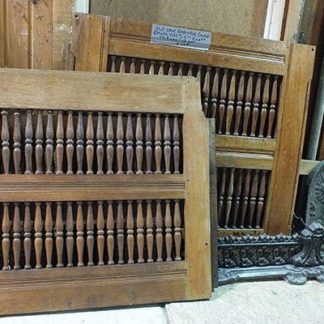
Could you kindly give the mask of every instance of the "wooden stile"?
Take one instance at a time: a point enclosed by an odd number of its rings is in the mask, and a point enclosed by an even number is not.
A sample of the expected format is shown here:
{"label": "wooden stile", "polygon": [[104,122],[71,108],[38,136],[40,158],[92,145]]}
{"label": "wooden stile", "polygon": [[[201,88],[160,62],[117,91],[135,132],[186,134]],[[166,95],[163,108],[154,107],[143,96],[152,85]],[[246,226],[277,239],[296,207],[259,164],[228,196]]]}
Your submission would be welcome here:
{"label": "wooden stile", "polygon": [[31,70],[0,69],[1,138],[0,185],[1,250],[0,257],[0,315],[105,307],[209,298],[211,291],[211,270],[210,247],[208,121],[197,107],[200,103],[199,84],[194,78],[160,78],[153,76]]}
{"label": "wooden stile", "polygon": [[[308,88],[311,79],[314,55],[314,47],[296,44],[213,33],[210,48],[207,52],[150,43],[152,23],[140,22],[122,18],[114,18],[78,14],[73,24],[72,54],[75,63],[69,69],[83,70],[165,75],[194,75],[201,83],[202,109],[207,117],[216,117],[216,132],[218,187],[219,234],[244,234],[265,232],[269,234],[290,233],[298,178],[308,101]],[[160,128],[157,134],[152,134],[153,145],[156,137],[160,143]],[[158,146],[152,154],[160,155]],[[98,36],[89,37],[92,33]]]}

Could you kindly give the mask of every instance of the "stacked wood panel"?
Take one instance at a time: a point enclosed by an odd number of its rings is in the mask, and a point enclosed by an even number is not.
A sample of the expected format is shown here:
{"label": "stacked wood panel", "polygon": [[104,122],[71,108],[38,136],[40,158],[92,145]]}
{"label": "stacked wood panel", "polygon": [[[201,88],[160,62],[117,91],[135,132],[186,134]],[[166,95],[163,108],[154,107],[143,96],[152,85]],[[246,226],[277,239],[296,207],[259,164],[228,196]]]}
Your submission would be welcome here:
{"label": "stacked wood panel", "polygon": [[[7,69],[0,71],[1,114],[0,197],[1,251],[0,256],[1,302],[0,313],[4,314],[73,309],[208,298],[211,292],[209,189],[208,122],[196,107],[199,102],[199,84],[193,79],[158,78],[153,76],[131,76],[90,73],[54,72]],[[190,126],[195,122],[195,130]],[[18,302],[13,304],[12,297]]]}
{"label": "stacked wood panel", "polygon": [[[151,23],[134,21],[120,18],[114,18],[85,15],[77,15],[73,28],[73,38],[70,57],[70,69],[105,71],[121,73],[132,73],[183,76],[195,76],[201,83],[202,109],[207,117],[216,117],[216,133],[218,189],[218,218],[219,234],[224,235],[231,233],[242,234],[265,232],[273,234],[290,232],[299,171],[307,109],[309,83],[311,79],[314,54],[314,48],[308,46],[248,38],[212,33],[212,44],[207,52],[154,44],[150,44]],[[83,35],[89,35],[97,29],[96,38]]]}

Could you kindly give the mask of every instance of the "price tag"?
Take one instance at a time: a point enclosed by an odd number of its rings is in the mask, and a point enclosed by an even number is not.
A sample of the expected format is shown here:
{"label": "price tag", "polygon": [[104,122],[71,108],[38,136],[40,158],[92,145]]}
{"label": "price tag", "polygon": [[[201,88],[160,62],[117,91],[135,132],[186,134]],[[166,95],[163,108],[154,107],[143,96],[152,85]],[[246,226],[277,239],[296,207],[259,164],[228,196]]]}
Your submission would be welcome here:
{"label": "price tag", "polygon": [[151,43],[173,46],[182,47],[200,50],[206,51],[209,49],[211,42],[211,32],[190,29],[167,26],[163,25],[153,24],[151,34]]}

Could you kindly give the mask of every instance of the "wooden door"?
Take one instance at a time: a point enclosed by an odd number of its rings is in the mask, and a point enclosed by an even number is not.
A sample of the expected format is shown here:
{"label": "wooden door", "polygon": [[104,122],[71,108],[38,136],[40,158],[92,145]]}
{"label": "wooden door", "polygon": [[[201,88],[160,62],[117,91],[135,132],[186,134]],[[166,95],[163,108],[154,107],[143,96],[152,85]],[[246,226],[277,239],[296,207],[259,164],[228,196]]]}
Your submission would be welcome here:
{"label": "wooden door", "polygon": [[10,314],[79,309],[187,300],[208,298],[211,293],[208,136],[208,122],[197,107],[200,103],[199,83],[192,78],[161,78],[150,76],[74,72],[0,69],[1,138],[0,201],[1,229],[0,314]]}
{"label": "wooden door", "polygon": [[70,60],[75,63],[70,67],[79,70],[86,70],[167,75],[193,75],[201,82],[202,108],[207,117],[216,117],[216,131],[218,190],[218,235],[223,236],[233,234],[239,235],[267,233],[271,234],[290,233],[299,174],[299,165],[302,151],[308,100],[308,91],[312,73],[315,48],[305,45],[213,33],[209,51],[201,51],[154,44],[150,43],[152,23],[127,19],[88,15],[78,15],[74,23],[73,37]]}

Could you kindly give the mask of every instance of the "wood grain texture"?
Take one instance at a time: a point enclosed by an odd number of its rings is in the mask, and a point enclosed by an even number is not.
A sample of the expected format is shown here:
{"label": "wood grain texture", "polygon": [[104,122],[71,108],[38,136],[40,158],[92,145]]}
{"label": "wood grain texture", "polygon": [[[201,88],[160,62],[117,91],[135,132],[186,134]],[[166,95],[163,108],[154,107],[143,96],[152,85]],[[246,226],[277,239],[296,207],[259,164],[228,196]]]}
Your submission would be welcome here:
{"label": "wood grain texture", "polygon": [[[183,97],[177,94],[182,91],[183,85],[181,78],[160,78],[153,76],[143,79],[138,75],[122,75],[100,74],[84,72],[67,73],[60,71],[54,71],[50,74],[45,71],[37,70],[29,71],[0,69],[0,92],[2,93],[1,102],[2,107],[43,109],[58,110],[62,107],[69,107],[70,110],[76,110],[80,109],[93,111],[97,110],[108,111],[129,111],[131,106],[133,111],[138,110],[142,112],[159,112],[162,106],[164,108],[163,113],[182,113],[183,101]],[[133,95],[129,97],[129,91],[134,83],[136,84]],[[166,89],[162,95],[160,91],[161,87]],[[35,89],[37,89],[37,100],[35,100]]]}
{"label": "wood grain texture", "polygon": [[[286,107],[279,121],[280,129],[274,161],[273,173],[271,185],[272,190],[269,198],[268,211],[268,217],[265,224],[265,231],[272,234],[280,232],[289,233],[292,220],[294,203],[295,199],[299,176],[299,165],[302,153],[305,125],[306,121],[310,82],[312,74],[315,51],[314,47],[295,44],[291,46],[289,70],[285,85],[285,96],[282,97],[280,105]],[[280,216],[285,214],[285,218]]]}
{"label": "wood grain texture", "polygon": [[[0,314],[9,314],[78,309],[209,298],[211,293],[210,223],[208,121],[197,107],[200,103],[200,89],[198,81],[191,77],[180,78],[99,73],[2,69],[0,73],[1,84],[7,84],[0,99],[1,115],[0,205],[1,233],[0,288],[2,292]],[[97,87],[86,103],[80,93],[93,86]],[[36,87],[39,95],[30,96],[29,90]],[[111,291],[111,298],[103,298],[103,293]],[[144,149],[149,151],[144,161]]]}

